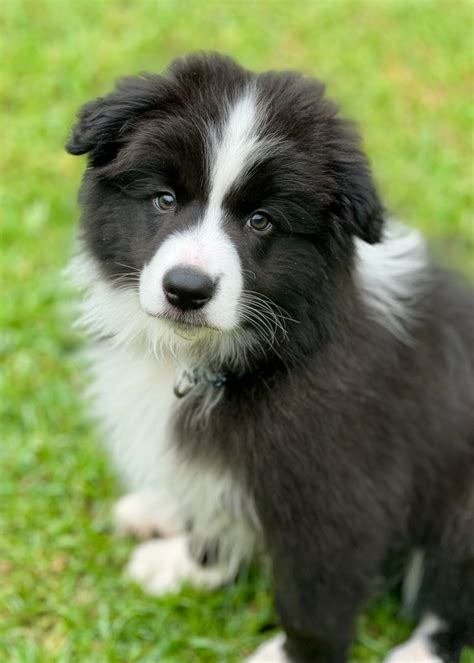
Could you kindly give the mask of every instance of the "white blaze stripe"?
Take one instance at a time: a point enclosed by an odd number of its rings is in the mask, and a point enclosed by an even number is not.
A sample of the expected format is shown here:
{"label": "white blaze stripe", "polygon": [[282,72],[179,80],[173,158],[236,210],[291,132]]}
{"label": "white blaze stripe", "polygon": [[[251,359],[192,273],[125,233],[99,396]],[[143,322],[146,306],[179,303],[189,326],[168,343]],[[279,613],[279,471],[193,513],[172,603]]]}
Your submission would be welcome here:
{"label": "white blaze stripe", "polygon": [[208,145],[209,159],[210,189],[208,206],[201,221],[196,220],[196,225],[186,231],[175,233],[163,243],[155,255],[142,271],[140,283],[140,302],[145,311],[156,315],[166,311],[167,304],[162,288],[163,275],[171,268],[177,265],[191,265],[200,269],[219,282],[216,294],[203,310],[206,314],[209,325],[224,330],[232,329],[238,322],[238,304],[243,284],[241,265],[237,250],[224,230],[222,202],[227,192],[261,152],[265,144],[258,137],[257,105],[253,91],[248,89],[229,111],[221,135],[211,129]]}
{"label": "white blaze stripe", "polygon": [[254,159],[261,145],[257,133],[258,123],[256,115],[257,109],[254,95],[250,89],[233,107],[228,117],[220,143],[214,137],[211,144],[212,156],[211,180],[208,216],[210,211],[219,210],[225,195]]}

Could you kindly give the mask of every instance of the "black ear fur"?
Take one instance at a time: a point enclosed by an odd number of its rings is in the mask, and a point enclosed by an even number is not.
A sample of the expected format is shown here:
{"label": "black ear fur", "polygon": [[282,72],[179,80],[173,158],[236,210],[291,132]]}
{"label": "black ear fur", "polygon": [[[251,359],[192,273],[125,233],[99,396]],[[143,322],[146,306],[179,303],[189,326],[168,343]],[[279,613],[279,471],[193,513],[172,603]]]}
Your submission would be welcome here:
{"label": "black ear fur", "polygon": [[75,155],[89,154],[92,163],[105,162],[112,158],[119,149],[121,137],[130,129],[142,114],[157,107],[161,96],[162,80],[160,76],[150,74],[139,77],[128,77],[119,81],[114,91],[106,96],[101,97],[86,104],[81,108],[78,114],[78,120],[72,131],[71,136],[65,147],[70,154]]}
{"label": "black ear fur", "polygon": [[370,172],[362,173],[355,174],[348,181],[350,192],[343,194],[340,207],[342,214],[343,221],[348,225],[353,233],[361,239],[368,243],[373,244],[381,241],[385,215],[385,211],[377,192],[371,176]]}
{"label": "black ear fur", "polygon": [[335,178],[339,183],[339,195],[333,210],[337,218],[354,234],[366,242],[372,244],[381,241],[385,215],[385,210],[378,193],[372,174],[368,158],[361,149],[359,136],[352,123],[345,120],[339,120],[338,124],[346,138],[336,143],[335,158],[335,166],[337,170]]}

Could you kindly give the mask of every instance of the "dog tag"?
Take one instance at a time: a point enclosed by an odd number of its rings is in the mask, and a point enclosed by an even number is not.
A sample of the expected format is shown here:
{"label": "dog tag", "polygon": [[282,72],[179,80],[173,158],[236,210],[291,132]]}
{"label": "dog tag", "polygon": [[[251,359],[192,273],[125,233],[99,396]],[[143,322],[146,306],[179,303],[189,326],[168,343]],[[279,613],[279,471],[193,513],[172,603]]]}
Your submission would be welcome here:
{"label": "dog tag", "polygon": [[177,398],[181,398],[188,394],[195,386],[197,382],[196,378],[193,372],[185,368],[178,376],[175,383],[174,388],[174,393]]}

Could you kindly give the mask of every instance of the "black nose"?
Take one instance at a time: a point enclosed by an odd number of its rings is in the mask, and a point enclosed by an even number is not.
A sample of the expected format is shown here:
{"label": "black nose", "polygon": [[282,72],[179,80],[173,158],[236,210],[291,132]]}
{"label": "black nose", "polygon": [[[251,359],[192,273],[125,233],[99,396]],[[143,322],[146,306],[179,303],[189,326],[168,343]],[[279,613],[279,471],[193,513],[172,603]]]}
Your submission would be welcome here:
{"label": "black nose", "polygon": [[167,300],[173,305],[183,310],[190,309],[199,309],[211,299],[215,289],[215,285],[209,276],[198,270],[182,266],[179,266],[168,270],[164,276],[163,281],[163,287]]}

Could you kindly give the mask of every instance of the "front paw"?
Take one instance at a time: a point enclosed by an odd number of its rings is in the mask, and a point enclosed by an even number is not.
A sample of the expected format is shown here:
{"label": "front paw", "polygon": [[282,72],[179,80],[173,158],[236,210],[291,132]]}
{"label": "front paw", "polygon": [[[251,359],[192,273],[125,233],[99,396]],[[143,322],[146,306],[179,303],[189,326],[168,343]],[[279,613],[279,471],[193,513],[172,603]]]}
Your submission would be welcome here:
{"label": "front paw", "polygon": [[127,566],[126,572],[129,578],[138,583],[145,592],[157,596],[177,592],[185,585],[190,585],[194,587],[213,589],[219,587],[229,580],[229,575],[225,569],[218,567],[204,568],[195,562],[189,554],[188,536],[183,535],[165,539],[158,539],[141,544],[135,548]]}
{"label": "front paw", "polygon": [[419,643],[410,642],[403,645],[399,646],[392,650],[384,660],[384,663],[443,663],[441,658],[431,651],[426,643],[418,642]]}
{"label": "front paw", "polygon": [[283,648],[285,637],[283,633],[280,633],[267,642],[263,643],[253,654],[245,659],[244,663],[289,663],[289,659],[286,654]]}
{"label": "front paw", "polygon": [[116,528],[120,534],[133,536],[143,539],[151,538],[155,536],[170,537],[180,534],[184,529],[176,506],[170,498],[158,492],[148,491],[143,491],[128,494],[120,498],[114,506],[113,514]]}

